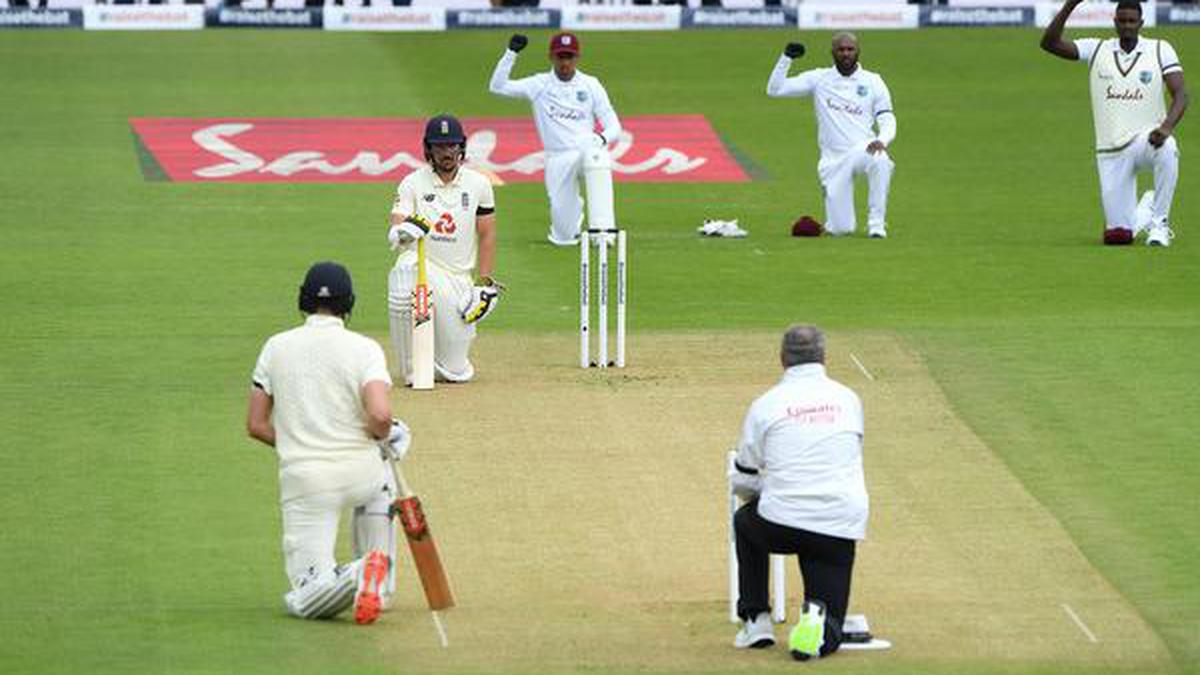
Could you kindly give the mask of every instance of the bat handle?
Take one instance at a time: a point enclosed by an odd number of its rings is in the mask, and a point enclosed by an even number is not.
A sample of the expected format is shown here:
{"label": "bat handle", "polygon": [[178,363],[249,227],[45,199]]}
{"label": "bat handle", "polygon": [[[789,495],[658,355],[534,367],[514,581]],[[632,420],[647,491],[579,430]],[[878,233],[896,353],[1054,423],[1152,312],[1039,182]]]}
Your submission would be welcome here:
{"label": "bat handle", "polygon": [[398,461],[389,461],[391,465],[392,470],[401,498],[409,498],[413,496],[413,493],[403,474]]}

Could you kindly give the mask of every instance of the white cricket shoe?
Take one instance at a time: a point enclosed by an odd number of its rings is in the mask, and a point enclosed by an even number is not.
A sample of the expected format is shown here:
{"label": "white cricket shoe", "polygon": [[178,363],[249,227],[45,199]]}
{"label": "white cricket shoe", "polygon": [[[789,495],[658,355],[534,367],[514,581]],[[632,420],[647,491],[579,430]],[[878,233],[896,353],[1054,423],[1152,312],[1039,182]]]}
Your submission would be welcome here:
{"label": "white cricket shoe", "polygon": [[1174,236],[1173,232],[1165,223],[1160,225],[1154,225],[1149,228],[1146,243],[1149,246],[1156,246],[1169,247]]}
{"label": "white cricket shoe", "polygon": [[579,244],[579,239],[578,235],[569,240],[564,241],[555,238],[553,233],[548,233],[547,240],[552,244],[559,247],[578,246]]}
{"label": "white cricket shoe", "polygon": [[868,228],[868,238],[877,239],[883,239],[887,238],[886,224],[880,224],[876,225],[870,225]]}
{"label": "white cricket shoe", "polygon": [[742,627],[735,637],[734,646],[739,649],[760,649],[773,646],[776,642],[773,623],[769,612],[761,612],[752,621],[744,621]]}

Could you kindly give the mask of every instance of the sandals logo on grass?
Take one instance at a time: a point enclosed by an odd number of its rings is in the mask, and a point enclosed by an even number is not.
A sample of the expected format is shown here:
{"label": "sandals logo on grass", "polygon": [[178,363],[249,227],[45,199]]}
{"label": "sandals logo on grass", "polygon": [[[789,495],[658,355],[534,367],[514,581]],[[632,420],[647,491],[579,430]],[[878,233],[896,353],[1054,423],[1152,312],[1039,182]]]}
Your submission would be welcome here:
{"label": "sandals logo on grass", "polygon": [[[260,182],[285,183],[396,182],[425,163],[421,142],[425,120],[414,118],[205,118],[138,118],[130,120],[142,169],[146,179],[185,182]],[[627,182],[743,182],[751,180],[703,115],[639,116],[623,120],[624,130],[611,146],[615,179]],[[463,120],[469,133],[467,151],[470,166],[487,174],[496,183],[541,181],[545,157],[531,118],[479,118]]]}

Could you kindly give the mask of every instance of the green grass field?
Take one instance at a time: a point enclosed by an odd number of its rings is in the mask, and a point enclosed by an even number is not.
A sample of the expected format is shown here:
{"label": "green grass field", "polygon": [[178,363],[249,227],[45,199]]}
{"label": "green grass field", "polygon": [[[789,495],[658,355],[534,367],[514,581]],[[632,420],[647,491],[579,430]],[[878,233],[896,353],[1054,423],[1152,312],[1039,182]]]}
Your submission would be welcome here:
{"label": "green grass field", "polygon": [[[278,605],[283,586],[273,455],[243,436],[248,375],[263,339],[296,322],[295,290],[309,262],[332,257],[350,265],[360,292],[352,327],[379,337],[386,332],[384,284],[391,260],[382,236],[393,185],[205,185],[147,182],[140,171],[128,119],[157,116],[423,117],[446,109],[462,116],[529,114],[523,103],[489,96],[485,84],[508,33],[486,31],[425,35],[347,35],[285,31],[228,30],[178,34],[0,31],[0,289],[7,302],[0,330],[0,671],[16,673],[403,673],[405,645],[380,649],[382,631],[286,619]],[[900,121],[888,240],[792,240],[787,227],[799,213],[821,213],[811,104],[765,97],[765,80],[790,31],[585,34],[584,70],[602,77],[621,115],[699,113],[763,173],[751,184],[619,185],[617,218],[631,230],[631,378],[639,374],[638,336],[710,336],[712,357],[689,364],[697,377],[720,365],[723,348],[800,321],[819,323],[838,338],[891,334],[920,357],[954,412],[1062,527],[1087,560],[1150,625],[1173,659],[1153,672],[1200,672],[1200,527],[1200,465],[1194,439],[1200,436],[1200,175],[1190,150],[1199,120],[1186,118],[1178,131],[1183,166],[1172,219],[1177,238],[1169,250],[1103,248],[1084,69],[1041,53],[1032,29],[943,30],[862,34],[863,64],[886,76]],[[540,183],[499,187],[500,275],[513,289],[480,338],[575,337],[575,259],[545,246],[545,195]],[[839,672],[1145,672],[1127,663],[1000,662],[958,654],[950,641],[944,657],[828,661]],[[738,217],[752,235],[745,241],[700,241],[694,227],[713,216]],[[662,646],[680,652],[715,650],[709,633],[727,639],[718,583],[703,640]],[[1162,29],[1188,65],[1200,58],[1200,32]],[[581,658],[577,665],[556,660],[546,669],[625,673],[633,666]],[[871,440],[896,436],[916,421],[899,416],[870,428]],[[825,34],[813,34],[807,65],[824,65]],[[735,429],[693,451],[719,458]],[[523,56],[517,74],[543,67],[533,48]],[[539,385],[513,376],[513,393]],[[919,466],[925,449],[911,446],[908,461]],[[411,393],[398,392],[398,411],[404,417]],[[882,573],[865,586],[900,583]],[[730,404],[736,420],[748,398]]]}

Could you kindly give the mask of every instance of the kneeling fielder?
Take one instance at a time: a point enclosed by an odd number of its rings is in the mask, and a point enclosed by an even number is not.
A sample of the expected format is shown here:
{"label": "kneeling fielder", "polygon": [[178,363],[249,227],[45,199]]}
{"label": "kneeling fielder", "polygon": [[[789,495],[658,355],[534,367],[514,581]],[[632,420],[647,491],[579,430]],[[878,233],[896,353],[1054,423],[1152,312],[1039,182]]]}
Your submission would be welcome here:
{"label": "kneeling fielder", "polygon": [[[394,476],[381,457],[381,450],[399,458],[408,448],[408,428],[392,419],[389,398],[390,382],[382,349],[373,341],[344,327],[355,300],[350,275],[343,266],[328,262],[311,266],[299,291],[299,309],[307,315],[304,325],[275,335],[266,342],[255,365],[247,415],[248,435],[278,450],[285,565],[292,588],[283,598],[289,614],[308,619],[330,618],[355,605],[355,620],[362,625],[374,622],[394,589],[395,538],[389,508],[397,492]],[[353,508],[354,561],[338,566],[334,556],[340,514],[345,508]]]}
{"label": "kneeling fielder", "polygon": [[414,290],[418,279],[416,240],[425,237],[428,281],[432,297],[434,333],[434,369],[440,380],[465,383],[473,378],[475,370],[468,357],[476,332],[475,323],[487,316],[495,307],[502,287],[491,278],[495,256],[496,235],[493,187],[484,175],[464,165],[466,137],[461,123],[453,116],[441,115],[428,120],[423,139],[426,160],[429,165],[407,175],[399,184],[391,213],[388,240],[393,249],[401,251],[389,276],[388,291],[390,328],[394,352],[393,374],[408,384],[412,384]]}
{"label": "kneeling fielder", "polygon": [[866,174],[868,181],[868,237],[887,238],[886,212],[889,188],[895,165],[887,150],[896,137],[896,122],[889,90],[881,76],[859,65],[858,39],[851,33],[839,33],[833,38],[831,51],[834,67],[808,70],[793,77],[787,75],[793,61],[805,53],[801,43],[789,43],[773,68],[766,88],[769,97],[812,97],[817,121],[820,152],[818,172],[824,194],[826,211],[826,230],[833,235],[850,235],[856,228],[854,201],[854,177]]}

